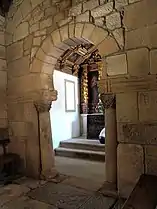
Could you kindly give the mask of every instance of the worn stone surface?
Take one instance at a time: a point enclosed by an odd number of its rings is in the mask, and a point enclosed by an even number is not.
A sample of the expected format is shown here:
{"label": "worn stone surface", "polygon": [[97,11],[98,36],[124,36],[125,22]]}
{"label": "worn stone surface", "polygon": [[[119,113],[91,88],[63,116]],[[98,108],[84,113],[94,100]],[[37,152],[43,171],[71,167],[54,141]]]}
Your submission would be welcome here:
{"label": "worn stone surface", "polygon": [[122,197],[128,197],[128,196],[133,189],[137,182],[140,176],[144,171],[144,166],[143,162],[144,158],[144,154],[142,146],[138,145],[128,144],[120,144],[118,145],[117,156],[118,174],[118,189],[121,196]]}
{"label": "worn stone surface", "polygon": [[[135,76],[141,76],[148,75],[150,71],[149,62],[149,52],[147,48],[140,48],[142,49],[138,49],[132,50],[127,52],[128,66],[128,71],[130,75]],[[140,57],[139,55],[140,53]]]}
{"label": "worn stone surface", "polygon": [[99,6],[99,1],[97,0],[89,0],[91,1],[84,2],[83,5],[83,12],[85,12],[85,11],[94,9],[94,8]]}
{"label": "worn stone surface", "polygon": [[91,11],[91,15],[95,18],[105,16],[112,12],[113,10],[113,2],[109,2],[109,3],[103,5],[96,8]]}
{"label": "worn stone surface", "polygon": [[156,153],[157,146],[151,145],[146,145],[145,148],[145,162],[146,170],[146,174],[157,175],[157,151]]}
{"label": "worn stone surface", "polygon": [[116,12],[117,13],[114,13],[106,17],[106,25],[109,30],[113,30],[117,28],[120,28],[121,26],[121,18],[120,13]]}
{"label": "worn stone surface", "polygon": [[133,124],[127,123],[118,123],[118,141],[122,143],[142,144],[144,145],[151,144],[155,145],[157,144],[156,139],[156,133],[155,131],[157,127],[157,124],[155,123],[150,124],[146,123],[137,123],[139,124],[131,123]]}
{"label": "worn stone surface", "polygon": [[157,74],[157,50],[154,50],[150,51],[150,73],[153,74]]}
{"label": "worn stone surface", "polygon": [[137,94],[136,92],[131,93],[127,92],[129,93],[125,93],[117,94],[116,96],[116,100],[117,116],[117,121],[120,122],[130,122],[137,121],[138,119],[137,98]]}
{"label": "worn stone surface", "polygon": [[126,0],[115,0],[115,8],[117,9],[121,9],[126,6],[128,5],[128,1]]}
{"label": "worn stone surface", "polygon": [[139,110],[139,120],[143,122],[152,122],[156,121],[156,111],[157,113],[155,106],[155,105],[157,101],[157,91],[147,91],[143,92],[139,92],[138,96]]}
{"label": "worn stone surface", "polygon": [[125,54],[121,54],[121,55],[112,56],[107,58],[106,60],[107,64],[107,73],[109,76],[116,75],[127,74],[127,65],[126,56]]}

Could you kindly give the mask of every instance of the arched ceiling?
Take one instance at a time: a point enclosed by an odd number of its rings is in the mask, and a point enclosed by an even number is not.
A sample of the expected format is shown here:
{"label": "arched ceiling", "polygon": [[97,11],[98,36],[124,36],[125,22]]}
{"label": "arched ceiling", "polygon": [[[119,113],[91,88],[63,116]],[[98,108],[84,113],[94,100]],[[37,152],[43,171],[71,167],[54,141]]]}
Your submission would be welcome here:
{"label": "arched ceiling", "polygon": [[87,44],[81,44],[75,47],[72,47],[65,51],[63,55],[59,58],[57,63],[56,65],[56,69],[61,70],[59,71],[64,71],[64,69],[68,70],[66,69],[72,70],[72,71],[73,74],[77,74],[79,68],[81,64],[89,64],[94,63],[100,61],[101,61],[101,57],[99,54],[98,50],[94,48],[93,44],[89,43],[85,43]]}

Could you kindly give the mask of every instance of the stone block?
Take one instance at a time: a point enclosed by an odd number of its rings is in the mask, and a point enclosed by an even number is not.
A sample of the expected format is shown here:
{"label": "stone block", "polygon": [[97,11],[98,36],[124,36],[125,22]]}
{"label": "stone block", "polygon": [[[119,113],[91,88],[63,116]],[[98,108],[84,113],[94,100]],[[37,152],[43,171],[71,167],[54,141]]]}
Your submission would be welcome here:
{"label": "stone block", "polygon": [[150,51],[150,73],[153,74],[157,74],[157,50],[154,50]]}
{"label": "stone block", "polygon": [[126,6],[128,5],[128,1],[126,0],[115,0],[115,8],[119,10],[120,10]]}
{"label": "stone block", "polygon": [[6,71],[7,67],[6,62],[6,60],[0,59],[0,71]]}
{"label": "stone block", "polygon": [[157,25],[156,24],[147,28],[148,32],[149,42],[149,46],[148,44],[149,48],[157,48],[157,40],[155,35],[157,32]]}
{"label": "stone block", "polygon": [[7,85],[7,72],[5,71],[0,71],[0,79],[1,77],[0,82],[0,91],[4,91],[2,90],[6,91]]}
{"label": "stone block", "polygon": [[3,128],[7,128],[8,126],[8,119],[6,118],[0,118],[0,127]]}
{"label": "stone block", "polygon": [[147,48],[142,48],[133,50],[127,52],[128,67],[128,71],[131,76],[141,76],[148,75],[150,71],[149,60],[149,52]]}
{"label": "stone block", "polygon": [[79,4],[73,7],[69,10],[69,16],[76,16],[80,14],[81,14],[82,10],[82,3]]}
{"label": "stone block", "polygon": [[41,42],[41,37],[35,37],[33,40],[33,46],[40,46]]}
{"label": "stone block", "polygon": [[85,24],[79,23],[77,23],[75,27],[75,29],[74,33],[76,38],[80,39],[81,37],[84,25]]}
{"label": "stone block", "polygon": [[55,23],[61,22],[60,21],[65,19],[65,13],[62,11],[58,13],[54,16],[53,21]]}
{"label": "stone block", "polygon": [[143,172],[144,174],[144,166],[143,161],[144,163],[144,157],[143,148],[141,145],[127,144],[120,144],[118,145],[117,154],[117,164],[118,172],[117,170],[118,182],[118,189],[120,196],[126,198],[129,196],[140,177]]}
{"label": "stone block", "polygon": [[55,30],[57,31],[52,32],[52,34],[51,34],[54,45],[56,46],[56,45],[61,43],[61,39],[59,30]]}
{"label": "stone block", "polygon": [[125,143],[146,145],[150,144],[157,145],[156,136],[157,123],[151,123],[140,122],[136,123],[118,123],[117,127],[118,129],[118,142]]}
{"label": "stone block", "polygon": [[87,11],[86,12],[82,14],[77,16],[76,18],[76,22],[89,22],[90,20],[90,13],[91,12]]}
{"label": "stone block", "polygon": [[23,44],[24,51],[29,51],[30,52],[32,47],[33,41],[33,35],[30,35],[24,39],[24,46]]}
{"label": "stone block", "polygon": [[96,8],[91,11],[91,15],[95,18],[105,16],[109,14],[113,11],[113,2],[109,2]]}
{"label": "stone block", "polygon": [[119,51],[119,48],[115,40],[110,36],[108,36],[105,40],[98,45],[97,48],[102,57],[106,56]]}
{"label": "stone block", "polygon": [[0,58],[6,59],[6,50],[5,46],[0,45]]}
{"label": "stone block", "polygon": [[45,19],[46,19],[51,16],[52,18],[57,12],[57,7],[49,7],[45,9]]}
{"label": "stone block", "polygon": [[9,122],[9,127],[12,135],[16,137],[17,136],[24,137],[28,137],[29,135],[29,131],[31,127],[29,126],[33,125],[27,122]]}
{"label": "stone block", "polygon": [[2,102],[0,102],[0,118],[2,119],[6,119],[7,117],[7,105]]}
{"label": "stone block", "polygon": [[54,46],[50,37],[48,37],[43,43],[41,47],[42,47],[42,49],[47,55],[52,56],[58,58],[64,53],[64,51]]}
{"label": "stone block", "polygon": [[[156,149],[157,151],[157,146],[153,145],[146,145],[145,148],[145,162],[146,174],[153,175],[157,175],[157,153]],[[155,129],[154,131],[156,132]]]}
{"label": "stone block", "polygon": [[23,18],[27,16],[31,11],[32,10],[31,1],[29,0],[25,1],[24,0],[20,6],[20,10],[22,14]]}
{"label": "stone block", "polygon": [[82,33],[82,37],[86,40],[91,40],[89,39],[91,35],[95,28],[96,27],[92,24],[85,23],[84,28]]}
{"label": "stone block", "polygon": [[45,63],[37,59],[36,58],[33,62],[32,66],[31,64],[30,71],[33,72],[39,72],[47,74],[52,75],[53,70],[53,66],[51,64]]}
{"label": "stone block", "polygon": [[89,0],[91,1],[87,1],[83,3],[83,12],[88,11],[86,10],[91,10],[99,6],[99,1],[97,0]]}
{"label": "stone block", "polygon": [[107,16],[106,19],[106,25],[109,30],[114,30],[121,27],[121,18],[120,13],[116,12],[115,13],[111,13],[113,14]]}
{"label": "stone block", "polygon": [[42,3],[43,0],[31,0],[31,4],[33,8],[34,8],[41,3]]}
{"label": "stone block", "polygon": [[63,26],[59,29],[60,31],[61,40],[64,42],[64,41],[68,40],[69,36],[68,29],[68,25],[64,25],[66,26]]}
{"label": "stone block", "polygon": [[41,30],[37,31],[34,33],[34,35],[35,37],[40,36],[45,36],[46,34],[46,29]]}
{"label": "stone block", "polygon": [[150,91],[146,92],[139,92],[138,96],[139,112],[139,120],[142,122],[150,122],[157,121],[157,111],[156,107],[157,99],[157,91]]}
{"label": "stone block", "polygon": [[120,54],[122,55],[117,55],[108,57],[106,58],[107,68],[107,74],[110,76],[119,75],[126,74],[128,73],[127,69],[127,65],[126,54]]}
{"label": "stone block", "polygon": [[4,32],[2,31],[0,31],[0,45],[5,45],[5,43]]}
{"label": "stone block", "polygon": [[108,36],[108,32],[105,30],[101,28],[97,27],[96,26],[92,33],[90,37],[90,41],[95,45],[97,45],[103,41]]}
{"label": "stone block", "polygon": [[23,57],[14,61],[9,63],[8,66],[8,78],[10,79],[14,77],[24,76],[25,75],[29,73],[29,69],[30,57],[28,56],[24,56],[26,57]]}
{"label": "stone block", "polygon": [[105,24],[105,18],[103,17],[98,17],[100,18],[95,18],[95,25],[98,26],[102,27],[106,27]]}
{"label": "stone block", "polygon": [[[157,5],[157,1],[155,0],[146,0],[144,1],[138,2],[135,4],[131,4],[127,7],[125,8],[124,23],[125,27],[129,30],[131,30],[141,28],[145,26],[149,26],[155,24],[156,22]],[[137,19],[134,17],[138,16],[138,18]]]}
{"label": "stone block", "polygon": [[138,29],[130,31],[129,31],[125,33],[125,48],[128,49],[132,49],[140,47],[148,47],[149,45],[149,36],[148,29],[147,27],[143,27]]}
{"label": "stone block", "polygon": [[24,22],[20,24],[16,29],[13,36],[13,41],[15,42],[24,38],[29,34],[29,30],[28,32],[29,28],[28,22]]}
{"label": "stone block", "polygon": [[17,77],[13,79],[9,80],[8,85],[8,94],[11,95],[22,95],[28,92],[30,92],[41,89],[42,88],[41,85],[41,79],[40,75],[37,75],[37,73],[30,73],[30,74],[23,76]]}
{"label": "stone block", "polygon": [[14,29],[17,25],[19,25],[22,20],[23,19],[22,14],[20,9],[17,9],[17,10],[14,16],[13,15],[13,20],[12,25]]}
{"label": "stone block", "polygon": [[122,28],[118,29],[117,29],[112,32],[112,33],[118,44],[121,49],[125,48],[124,47],[124,32]]}
{"label": "stone block", "polygon": [[141,1],[143,0],[129,0],[129,4]]}
{"label": "stone block", "polygon": [[121,93],[116,95],[116,104],[117,122],[137,122],[138,120],[138,108],[137,97],[137,93],[135,92],[131,92],[133,93]]}
{"label": "stone block", "polygon": [[69,23],[72,21],[72,17],[69,17],[63,20],[60,20],[58,23],[59,28],[60,27]]}
{"label": "stone block", "polygon": [[49,19],[46,19],[40,22],[40,28],[41,30],[45,28],[50,27],[52,24],[52,18],[47,18]]}
{"label": "stone block", "polygon": [[37,23],[33,24],[30,28],[30,33],[31,33],[35,32],[39,30],[39,23]]}
{"label": "stone block", "polygon": [[57,59],[55,57],[49,56],[44,53],[42,49],[39,49],[36,55],[36,59],[37,58],[42,61],[49,64],[55,65],[57,61]]}
{"label": "stone block", "polygon": [[23,53],[23,41],[19,41],[19,42],[13,44],[7,47],[7,56],[8,62],[12,61],[21,57],[22,57]]}

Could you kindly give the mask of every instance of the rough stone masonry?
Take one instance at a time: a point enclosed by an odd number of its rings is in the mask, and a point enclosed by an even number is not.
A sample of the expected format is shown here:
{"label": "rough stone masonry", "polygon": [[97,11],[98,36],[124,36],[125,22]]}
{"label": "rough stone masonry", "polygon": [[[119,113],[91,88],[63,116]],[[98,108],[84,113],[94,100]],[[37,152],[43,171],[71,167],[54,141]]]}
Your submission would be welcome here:
{"label": "rough stone masonry", "polygon": [[[156,78],[157,70],[157,37],[156,39],[157,27],[156,23],[157,21],[157,0],[93,0],[87,1],[75,0],[14,0],[12,5],[6,18],[0,17],[0,127],[8,129],[11,141],[9,150],[19,154],[23,160],[23,167],[24,173],[35,177],[39,176],[40,155],[42,163],[42,175],[47,176],[55,174],[54,161],[54,155],[52,155],[52,151],[49,114],[50,103],[57,99],[57,92],[53,85],[53,70],[58,59],[70,46],[75,46],[84,41],[93,43],[100,53],[103,59],[103,75],[100,82],[100,87],[101,93],[113,93],[116,97],[116,105],[117,141],[117,180],[118,190],[121,196],[127,197],[142,173],[153,174],[157,174],[157,157],[156,150],[157,142],[156,138],[157,118],[157,82]],[[39,147],[38,140],[40,136],[42,151]]]}

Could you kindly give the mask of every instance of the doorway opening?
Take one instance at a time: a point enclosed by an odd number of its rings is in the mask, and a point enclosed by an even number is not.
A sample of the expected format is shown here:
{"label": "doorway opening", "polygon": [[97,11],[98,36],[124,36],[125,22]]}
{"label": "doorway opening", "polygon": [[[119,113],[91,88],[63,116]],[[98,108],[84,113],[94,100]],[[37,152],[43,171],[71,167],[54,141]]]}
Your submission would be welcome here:
{"label": "doorway opening", "polygon": [[98,84],[102,74],[102,59],[97,49],[94,49],[93,44],[89,43],[84,43],[70,48],[66,50],[63,54],[58,60],[56,65],[53,77],[55,89],[58,91],[58,97],[56,101],[52,103],[52,107],[50,113],[52,131],[53,145],[55,151],[55,155],[58,156],[74,158],[79,158],[92,161],[103,162],[105,161],[105,144],[100,144],[99,137],[100,133],[104,127],[104,112],[102,102],[101,102]]}

